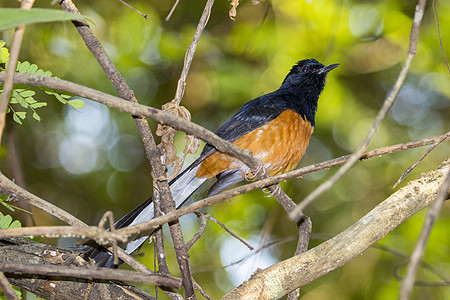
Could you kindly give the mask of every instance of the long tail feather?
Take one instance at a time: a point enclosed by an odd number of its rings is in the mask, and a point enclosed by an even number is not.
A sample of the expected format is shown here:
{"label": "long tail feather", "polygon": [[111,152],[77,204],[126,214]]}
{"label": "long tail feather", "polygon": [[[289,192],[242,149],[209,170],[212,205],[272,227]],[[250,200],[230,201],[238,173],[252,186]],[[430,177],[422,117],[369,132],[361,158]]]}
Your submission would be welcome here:
{"label": "long tail feather", "polygon": [[[170,183],[170,189],[177,208],[178,208],[207,180],[204,178],[198,178],[194,176],[199,166],[192,169],[188,168],[174,179]],[[154,208],[152,198],[150,198],[117,221],[115,224],[115,229],[123,228],[145,222],[154,218]],[[111,268],[116,267],[113,262],[113,255],[105,248],[98,245],[94,240],[90,240],[76,249],[82,252],[86,258],[88,257],[95,260],[97,266]],[[145,235],[137,236],[123,247],[128,254],[131,254],[139,249],[147,239],[151,233],[146,233]]]}

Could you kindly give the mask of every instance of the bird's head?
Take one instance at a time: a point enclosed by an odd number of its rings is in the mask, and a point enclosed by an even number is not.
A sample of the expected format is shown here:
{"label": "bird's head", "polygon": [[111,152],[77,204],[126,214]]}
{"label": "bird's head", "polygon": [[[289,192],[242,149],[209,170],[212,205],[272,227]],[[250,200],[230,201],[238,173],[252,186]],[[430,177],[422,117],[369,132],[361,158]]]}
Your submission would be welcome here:
{"label": "bird's head", "polygon": [[318,97],[324,88],[326,76],[328,72],[334,69],[341,64],[332,64],[326,66],[314,59],[306,59],[300,61],[295,65],[292,68],[284,80],[281,87],[282,88],[292,89],[292,93],[296,94],[299,93],[304,95],[313,93]]}

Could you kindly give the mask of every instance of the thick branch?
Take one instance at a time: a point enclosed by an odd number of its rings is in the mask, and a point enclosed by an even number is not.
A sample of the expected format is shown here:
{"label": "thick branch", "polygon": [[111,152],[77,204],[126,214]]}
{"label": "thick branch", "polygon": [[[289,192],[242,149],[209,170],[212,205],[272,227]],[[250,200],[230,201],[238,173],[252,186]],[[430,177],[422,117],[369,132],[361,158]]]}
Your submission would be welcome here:
{"label": "thick branch", "polygon": [[450,161],[446,160],[437,170],[423,174],[420,179],[413,181],[392,195],[342,233],[314,248],[300,255],[288,259],[272,266],[258,273],[225,296],[223,299],[276,299],[297,288],[303,286],[341,266],[363,252],[369,247],[385,236],[407,219],[432,203],[436,196],[450,167]]}
{"label": "thick branch", "polygon": [[[78,269],[82,278],[85,274],[88,278],[90,272],[93,278],[95,270],[89,268],[84,260],[70,251],[39,243],[23,238],[0,240],[0,273],[2,270],[12,284],[30,291],[43,298],[48,299],[66,299],[70,300],[83,299],[152,299],[152,297],[133,287],[119,282],[113,282],[102,280],[96,280],[92,281],[87,279],[63,277],[60,271],[63,270],[73,269],[74,274]],[[123,280],[130,277],[129,273],[117,272],[109,272],[114,274],[106,275],[102,271],[100,276],[115,276],[115,279]],[[132,275],[144,278],[151,278],[146,274],[140,273],[136,273]],[[42,271],[46,268],[46,274],[38,275],[40,269]],[[31,270],[34,269],[32,274],[23,274]]]}

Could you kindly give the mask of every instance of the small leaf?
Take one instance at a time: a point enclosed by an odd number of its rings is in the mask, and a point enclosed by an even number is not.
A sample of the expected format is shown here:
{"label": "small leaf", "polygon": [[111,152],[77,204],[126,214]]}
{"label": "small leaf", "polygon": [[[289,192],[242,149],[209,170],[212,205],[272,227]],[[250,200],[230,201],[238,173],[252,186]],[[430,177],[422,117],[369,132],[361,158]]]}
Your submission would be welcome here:
{"label": "small leaf", "polygon": [[36,74],[43,75],[44,75],[44,70],[40,69],[38,69],[36,73]]}
{"label": "small leaf", "polygon": [[48,77],[52,76],[52,75],[51,71],[45,71],[43,75],[46,76],[50,76]]}
{"label": "small leaf", "polygon": [[31,104],[37,103],[37,102],[34,98],[30,97],[26,97],[28,98],[25,98],[25,100],[28,104],[32,105]]}
{"label": "small leaf", "polygon": [[19,124],[22,125],[22,121],[20,119],[15,112],[14,114],[13,112],[13,120]]}
{"label": "small leaf", "polygon": [[0,40],[0,64],[8,62],[9,58],[9,50],[5,47],[3,47],[5,43],[5,42]]}
{"label": "small leaf", "polygon": [[22,92],[20,92],[20,95],[24,98],[30,97],[35,95],[35,92],[31,90],[25,90]]}
{"label": "small leaf", "polygon": [[72,108],[76,109],[80,109],[84,107],[85,106],[85,102],[83,100],[79,99],[75,99],[75,100],[68,101],[68,103],[66,103],[72,107]]}
{"label": "small leaf", "polygon": [[22,226],[21,222],[18,220],[14,220],[9,226],[9,228],[21,228]]}
{"label": "small leaf", "polygon": [[25,61],[21,63],[20,66],[18,65],[19,66],[19,70],[17,70],[21,73],[26,73],[31,64],[27,61]]}
{"label": "small leaf", "polygon": [[42,107],[47,106],[47,103],[45,102],[37,102],[29,105],[34,109]]}
{"label": "small leaf", "polygon": [[5,229],[9,228],[10,225],[12,221],[12,217],[10,215],[7,215],[3,216],[0,220],[0,228]]}
{"label": "small leaf", "polygon": [[31,65],[27,71],[27,73],[33,74],[36,73],[37,70],[39,69],[37,65],[35,64],[31,64]]}
{"label": "small leaf", "polygon": [[28,108],[29,105],[28,104],[23,97],[19,94],[18,94],[16,98],[18,104],[19,103],[22,107],[27,108]]}
{"label": "small leaf", "polygon": [[52,95],[54,95],[57,99],[59,101],[64,104],[67,104],[68,101],[66,100],[60,95],[56,93],[52,93]]}
{"label": "small leaf", "polygon": [[22,119],[25,119],[26,117],[27,112],[16,112],[15,114]]}
{"label": "small leaf", "polygon": [[41,121],[41,117],[35,112],[34,111],[32,116],[35,120],[40,121]]}

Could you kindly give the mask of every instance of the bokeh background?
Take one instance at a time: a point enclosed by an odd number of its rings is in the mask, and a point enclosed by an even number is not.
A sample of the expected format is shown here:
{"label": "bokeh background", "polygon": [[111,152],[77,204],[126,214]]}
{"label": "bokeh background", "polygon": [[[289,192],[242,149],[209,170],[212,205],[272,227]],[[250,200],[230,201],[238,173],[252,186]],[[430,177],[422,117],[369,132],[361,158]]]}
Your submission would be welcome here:
{"label": "bokeh background", "polygon": [[[325,90],[320,99],[315,131],[307,153],[300,165],[304,166],[351,153],[360,144],[399,72],[407,51],[416,1],[289,1],[285,0],[261,1],[257,6],[248,1],[241,1],[235,22],[228,18],[229,1],[216,1],[208,24],[202,36],[188,77],[186,91],[182,103],[191,111],[193,122],[214,130],[247,101],[278,88],[291,66],[300,59],[313,57],[326,64],[341,62],[340,67],[330,73]],[[81,110],[75,110],[38,91],[39,101],[48,101],[48,106],[38,110],[43,120],[38,122],[29,117],[21,127],[9,118],[0,163],[2,172],[10,178],[24,177],[20,183],[33,193],[59,206],[90,224],[95,224],[106,210],[111,210],[118,218],[146,199],[152,192],[150,168],[134,123],[129,115],[90,101]],[[181,1],[169,21],[164,20],[175,1],[129,1],[149,17],[148,21],[116,0],[76,1],[82,14],[91,18],[93,30],[133,90],[140,103],[158,108],[173,98],[187,47],[191,41],[205,1]],[[190,252],[190,260],[195,279],[215,300],[246,279],[258,268],[263,268],[292,256],[296,243],[296,228],[273,198],[267,198],[258,190],[204,210],[262,251],[251,251],[224,232],[217,224],[209,223],[203,236]],[[423,20],[417,54],[398,98],[369,147],[370,149],[444,134],[450,127],[450,79],[441,50],[432,8],[429,1]],[[371,159],[357,164],[335,186],[306,209],[313,222],[312,247],[345,229],[394,192],[392,187],[404,170],[424,153],[425,147]],[[397,299],[399,282],[394,275],[396,269],[403,276],[406,268],[400,266],[412,251],[423,223],[424,211],[411,218],[370,249],[341,268],[326,275],[302,289],[303,299]],[[115,91],[72,25],[68,22],[27,25],[20,56],[21,61],[29,61],[61,78],[116,95]],[[439,272],[450,277],[450,207],[446,203],[430,238],[424,259],[433,269],[419,269],[417,279],[431,283],[440,282]],[[284,189],[297,203],[337,170],[333,168],[283,183]],[[450,154],[450,144],[444,143],[436,148],[404,181],[415,179],[423,172],[434,169]],[[450,25],[450,1],[438,1],[436,5],[443,44],[449,55]],[[412,299],[450,299],[449,287],[417,286],[413,292]],[[189,239],[199,229],[196,216],[185,216],[182,221],[185,238]],[[59,220],[33,209],[35,225],[59,225]],[[153,245],[146,245],[137,255],[142,262],[152,267],[154,263]],[[166,237],[168,259],[173,276],[179,274],[169,236]],[[7,30],[0,35],[10,48],[13,31]],[[60,8],[49,1],[37,1],[35,7]],[[0,7],[20,7],[19,2],[3,0]],[[154,287],[140,286],[150,293],[154,293]],[[182,134],[177,143],[182,152]],[[156,128],[155,121],[149,120],[151,127]],[[55,243],[59,241],[49,239],[44,242]]]}

